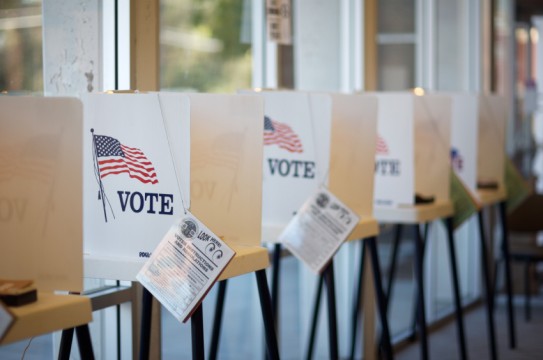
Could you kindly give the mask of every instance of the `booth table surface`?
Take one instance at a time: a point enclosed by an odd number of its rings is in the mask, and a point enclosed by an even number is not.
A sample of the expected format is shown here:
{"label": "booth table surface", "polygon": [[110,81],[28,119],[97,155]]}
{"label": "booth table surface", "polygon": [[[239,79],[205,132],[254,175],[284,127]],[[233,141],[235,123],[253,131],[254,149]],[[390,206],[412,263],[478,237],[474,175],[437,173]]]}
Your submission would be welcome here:
{"label": "booth table surface", "polygon": [[479,208],[481,208],[495,204],[505,200],[507,195],[504,189],[498,189],[496,190],[478,190],[476,196],[477,194],[477,199]]}
{"label": "booth table surface", "polygon": [[452,216],[454,211],[452,201],[440,201],[430,204],[422,204],[407,206],[400,206],[393,208],[374,207],[374,215],[377,221],[384,223],[390,223],[413,224],[424,223],[447,217]]}
{"label": "booth table surface", "polygon": [[0,344],[6,344],[64,329],[72,328],[92,322],[92,316],[91,299],[85,296],[71,295],[58,295],[51,293],[43,292],[39,292],[37,301],[33,303],[17,307],[8,307],[9,311],[14,315],[14,322],[8,330],[3,339],[1,339]]}
{"label": "booth table surface", "polygon": [[260,246],[253,246],[241,245],[234,243],[229,243],[228,246],[232,248],[236,253],[234,257],[220,276],[218,280],[219,281],[264,269],[269,266],[269,254],[267,248]]}
{"label": "booth table surface", "polygon": [[346,241],[353,241],[371,237],[379,235],[379,224],[375,218],[371,217],[372,218],[365,218],[361,219],[359,223],[356,226],[348,237]]}

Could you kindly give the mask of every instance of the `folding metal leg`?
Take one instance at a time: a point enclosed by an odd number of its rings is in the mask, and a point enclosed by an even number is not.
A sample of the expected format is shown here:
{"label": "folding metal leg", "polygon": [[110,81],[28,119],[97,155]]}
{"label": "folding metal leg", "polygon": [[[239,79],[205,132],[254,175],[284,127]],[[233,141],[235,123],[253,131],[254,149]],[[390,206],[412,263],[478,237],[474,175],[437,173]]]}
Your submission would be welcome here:
{"label": "folding metal leg", "polygon": [[359,316],[360,312],[360,306],[362,294],[365,259],[365,246],[364,241],[360,241],[359,245],[361,249],[360,256],[358,278],[357,277],[355,288],[356,288],[355,293],[353,305],[352,320],[351,337],[350,360],[354,359],[356,348],[356,343]]}
{"label": "folding metal leg", "polygon": [[94,356],[91,339],[88,324],[87,324],[76,327],[75,330],[76,334],[79,348],[80,356],[82,360],[94,360]]}
{"label": "folding metal leg", "polygon": [[[419,297],[418,293],[415,293],[414,308],[413,306],[414,311],[413,312],[415,315],[413,319],[412,326],[412,340],[414,341],[415,339],[417,324],[419,317],[418,310],[419,312]],[[424,260],[429,230],[429,223],[425,223],[424,228],[422,240],[422,262],[424,265]],[[419,228],[419,237],[420,235],[420,226]]]}
{"label": "folding metal leg", "polygon": [[335,288],[334,273],[333,260],[331,260],[324,272],[324,280],[326,284],[327,290],[328,314],[329,336],[329,349],[330,359],[334,360],[339,358],[338,340],[337,329],[337,315],[335,295]]}
{"label": "folding metal leg", "polygon": [[496,360],[497,356],[495,330],[493,304],[493,294],[490,274],[489,273],[489,266],[487,248],[484,228],[484,224],[482,211],[478,211],[478,215],[479,229],[481,244],[482,267],[485,286],[485,296],[487,304],[487,319],[489,335],[489,343],[491,359]]}
{"label": "folding metal leg", "polygon": [[458,336],[458,341],[461,359],[467,359],[467,355],[462,308],[458,275],[456,255],[456,251],[454,246],[453,223],[452,217],[446,218],[447,237],[447,241],[449,249],[449,253],[450,261],[453,290]]}
{"label": "folding metal leg", "polygon": [[279,287],[280,277],[281,255],[282,247],[280,243],[276,243],[274,246],[273,256],[272,263],[272,277],[271,294],[272,308],[274,316],[274,324],[277,331],[279,331],[278,323],[279,311],[279,303],[280,291]]}
{"label": "folding metal leg", "polygon": [[383,348],[383,353],[386,359],[393,359],[393,353],[391,344],[390,331],[389,329],[386,305],[386,299],[383,292],[379,260],[377,251],[376,238],[372,237],[365,240],[366,245],[368,248],[371,259],[372,270],[374,279],[375,291],[379,315],[380,315],[382,336],[381,341]]}
{"label": "folding metal leg", "polygon": [[329,343],[329,353],[330,359],[338,359],[339,355],[337,329],[337,315],[335,295],[335,283],[334,278],[333,259],[328,264],[321,275],[319,276],[318,285],[315,298],[314,310],[312,320],[307,358],[308,359],[312,359],[318,317],[318,313],[320,308],[320,299],[322,291],[323,282],[326,282],[328,307]]}
{"label": "folding metal leg", "polygon": [[515,319],[513,304],[512,283],[510,257],[508,233],[506,206],[506,202],[503,201],[499,203],[500,220],[502,228],[502,251],[505,269],[505,280],[507,296],[508,323],[509,331],[509,344],[510,348],[516,348],[516,342]]}
{"label": "folding metal leg", "polygon": [[140,352],[139,356],[140,360],[148,360],[150,352],[150,334],[151,328],[152,306],[152,301],[153,297],[151,293],[143,286],[142,299],[142,311],[141,320],[140,343]]}
{"label": "folding metal leg", "polygon": [[193,313],[191,317],[191,329],[192,351],[192,360],[204,360],[205,358],[204,342],[203,319],[203,313],[202,304],[200,304]]}
{"label": "folding metal leg", "polygon": [[525,289],[525,320],[530,322],[531,318],[530,298],[531,294],[530,283],[529,279],[531,263],[528,259],[525,263],[525,272],[524,276],[525,284],[524,283]]}
{"label": "folding metal leg", "polygon": [[228,280],[223,280],[218,283],[218,291],[216,303],[213,323],[212,328],[212,332],[211,343],[209,353],[209,360],[216,360],[217,356],[219,344],[222,321],[222,316],[224,308],[224,304],[227,285]]}
{"label": "folding metal leg", "polygon": [[71,351],[74,332],[74,328],[70,328],[62,331],[58,359],[61,360],[68,360],[70,357]]}
{"label": "folding metal leg", "polygon": [[308,344],[307,359],[312,359],[316,334],[317,324],[318,320],[318,316],[320,309],[321,296],[324,282],[324,276],[322,273],[318,278],[317,289],[316,289],[312,320],[310,330],[310,335]]}
{"label": "folding metal leg", "polygon": [[419,229],[419,225],[413,225],[415,245],[415,275],[417,290],[417,295],[418,299],[417,303],[418,307],[417,313],[419,336],[420,334],[421,359],[427,360],[429,356],[428,352],[427,331],[426,327],[425,304],[424,294],[423,271],[423,248]]}
{"label": "folding metal leg", "polygon": [[274,327],[274,316],[271,303],[271,299],[267,282],[265,269],[259,270],[255,274],[257,279],[257,283],[259,294],[262,313],[263,316],[268,354],[269,359],[274,360],[278,360],[279,358],[278,344],[277,342],[276,331]]}
{"label": "folding metal leg", "polygon": [[385,301],[386,310],[388,314],[388,308],[392,294],[392,288],[395,277],[397,261],[397,256],[401,240],[402,228],[402,224],[397,224],[394,239],[391,257],[389,265],[389,276],[387,285],[387,289],[385,295],[386,303]]}

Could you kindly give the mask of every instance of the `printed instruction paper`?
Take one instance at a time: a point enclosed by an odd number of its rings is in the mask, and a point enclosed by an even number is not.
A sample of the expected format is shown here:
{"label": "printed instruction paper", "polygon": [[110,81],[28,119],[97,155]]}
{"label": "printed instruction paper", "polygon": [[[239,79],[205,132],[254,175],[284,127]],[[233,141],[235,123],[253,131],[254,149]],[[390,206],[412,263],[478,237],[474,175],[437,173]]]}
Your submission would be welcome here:
{"label": "printed instruction paper", "polygon": [[359,216],[352,211],[329,191],[321,186],[302,206],[283,231],[279,238],[286,248],[315,272],[320,273],[339,248],[341,244],[353,230],[360,220]]}
{"label": "printed instruction paper", "polygon": [[230,248],[193,215],[187,212],[176,225],[170,229],[138,274],[137,279],[169,311],[181,322],[186,322],[236,253]]}

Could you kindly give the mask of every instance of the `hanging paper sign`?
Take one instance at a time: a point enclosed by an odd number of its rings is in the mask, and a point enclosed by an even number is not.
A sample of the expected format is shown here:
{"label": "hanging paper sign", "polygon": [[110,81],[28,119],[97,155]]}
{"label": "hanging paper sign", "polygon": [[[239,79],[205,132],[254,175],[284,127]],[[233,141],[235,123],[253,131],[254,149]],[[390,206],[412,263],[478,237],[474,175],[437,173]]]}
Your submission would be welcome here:
{"label": "hanging paper sign", "polygon": [[322,94],[312,94],[297,92],[260,92],[265,99],[264,108],[264,150],[263,173],[263,204],[262,208],[263,230],[263,241],[277,241],[277,236],[308,197],[318,188],[319,184],[326,183],[330,156],[331,106],[330,96]]}
{"label": "hanging paper sign", "polygon": [[269,41],[284,45],[288,45],[292,44],[291,25],[291,0],[266,0],[266,7],[267,31]]}
{"label": "hanging paper sign", "polygon": [[176,225],[170,229],[138,274],[136,279],[159,300],[162,305],[180,322],[186,322],[236,253],[193,215],[187,212]]}
{"label": "hanging paper sign", "polygon": [[338,249],[360,220],[359,216],[350,209],[329,191],[323,187],[316,191],[303,205],[278,238],[285,246],[290,251],[316,273],[320,273],[324,268]]}
{"label": "hanging paper sign", "polygon": [[84,232],[85,276],[89,277],[125,280],[134,280],[138,271],[157,245],[157,241],[178,217],[183,214],[183,208],[189,206],[190,119],[188,96],[175,94],[91,94],[84,97],[84,208]]}

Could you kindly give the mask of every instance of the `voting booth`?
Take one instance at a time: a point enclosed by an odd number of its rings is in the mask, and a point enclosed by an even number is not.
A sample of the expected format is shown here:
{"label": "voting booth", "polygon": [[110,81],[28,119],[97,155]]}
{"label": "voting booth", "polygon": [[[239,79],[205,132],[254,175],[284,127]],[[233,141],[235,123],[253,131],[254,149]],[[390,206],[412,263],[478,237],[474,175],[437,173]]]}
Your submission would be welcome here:
{"label": "voting booth", "polygon": [[83,148],[83,180],[85,277],[134,281],[137,273],[167,231],[190,205],[190,116],[189,97],[181,94],[88,94],[82,97],[84,107]]}
{"label": "voting booth", "polygon": [[263,91],[255,93],[263,97],[264,103],[263,128],[264,132],[262,208],[262,241],[267,242],[276,242],[279,235],[283,229],[296,213],[307,198],[321,185],[326,185],[329,171],[332,100],[328,94],[322,94],[287,91]]}
{"label": "voting booth", "polygon": [[[439,220],[445,220],[451,268],[452,284],[455,296],[455,306],[461,352],[465,353],[465,340],[463,334],[462,307],[457,273],[452,224],[453,206],[449,199],[450,183],[450,143],[451,99],[444,95],[433,94],[419,95],[407,93],[377,93],[379,105],[378,136],[376,150],[374,209],[375,217],[381,222],[396,224],[396,234],[393,245],[393,254],[397,254],[403,227],[410,228],[413,233],[415,251],[414,263],[415,283],[418,302],[417,321],[422,357],[428,357],[428,341],[426,331],[426,323],[423,272],[423,252],[420,226]],[[390,274],[395,274],[396,256],[392,257]],[[392,276],[387,283],[392,284]]]}
{"label": "voting booth", "polygon": [[497,352],[495,329],[493,317],[493,303],[492,277],[488,270],[492,266],[493,258],[488,256],[483,211],[497,206],[499,212],[499,221],[502,237],[502,244],[500,248],[502,252],[507,298],[508,326],[510,345],[515,345],[514,315],[512,301],[512,286],[507,226],[506,205],[507,198],[504,180],[505,172],[505,132],[508,113],[506,109],[506,103],[503,97],[495,95],[471,94],[450,94],[453,101],[453,112],[451,142],[451,164],[456,174],[469,194],[467,202],[472,206],[463,206],[468,209],[468,213],[477,211],[481,256],[488,323],[489,351],[494,357]]}
{"label": "voting booth", "polygon": [[39,290],[63,290],[80,291],[82,287],[83,270],[82,259],[83,224],[82,216],[83,212],[82,164],[82,141],[83,113],[81,101],[70,98],[8,97],[3,95],[0,99],[0,216],[0,279],[32,279]]}
{"label": "voting booth", "polygon": [[[262,122],[258,120],[263,118],[263,103],[261,98],[249,95],[227,95],[195,94],[190,96],[191,112],[191,159],[190,163],[191,201],[191,212],[224,241],[236,251],[236,256],[220,278],[226,278],[262,269],[268,266],[267,250],[260,246],[262,203]],[[238,261],[245,258],[245,263]]]}
{"label": "voting booth", "polygon": [[505,134],[507,113],[505,107],[505,103],[502,97],[494,95],[470,94],[458,94],[449,94],[452,100],[453,108],[453,115],[451,129],[451,159],[452,167],[465,186],[477,200],[479,190],[493,190],[501,193],[505,192],[504,177],[505,145]]}
{"label": "voting booth", "polygon": [[[6,304],[0,304],[0,344],[6,344],[60,330],[77,328],[79,347],[92,357],[92,346],[87,324],[92,321],[91,302],[88,297],[53,294],[54,290],[81,291],[83,287],[83,189],[82,144],[83,110],[81,102],[73,98],[14,97],[0,96],[0,274]],[[29,280],[20,282],[32,285],[19,288],[20,292],[6,293],[7,289],[14,284],[13,280]]]}
{"label": "voting booth", "polygon": [[419,202],[417,198],[429,203],[437,203],[449,200],[449,186],[450,164],[449,156],[450,140],[451,99],[443,95],[429,95],[419,96],[409,93],[375,93],[379,100],[378,136],[376,145],[375,184],[374,202],[376,207],[392,208],[406,206],[412,206]]}

